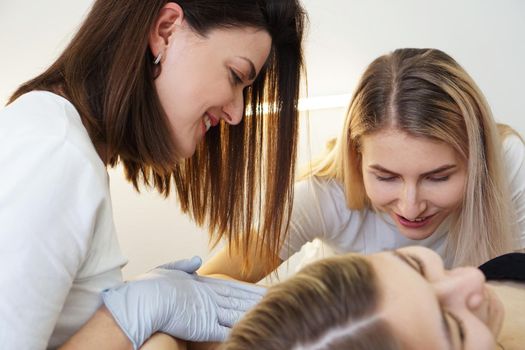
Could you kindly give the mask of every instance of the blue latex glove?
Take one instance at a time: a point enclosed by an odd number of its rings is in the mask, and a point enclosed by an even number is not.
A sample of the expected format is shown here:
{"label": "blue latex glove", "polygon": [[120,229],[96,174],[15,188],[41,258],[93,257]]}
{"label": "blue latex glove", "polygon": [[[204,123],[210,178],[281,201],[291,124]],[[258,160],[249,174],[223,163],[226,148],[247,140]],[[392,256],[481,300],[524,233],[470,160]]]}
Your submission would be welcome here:
{"label": "blue latex glove", "polygon": [[200,267],[202,262],[198,256],[191,259],[182,260],[163,265],[136,279],[117,287],[103,292],[103,301],[120,327],[132,342],[134,349],[138,349],[154,332],[163,332],[184,340],[197,341],[223,341],[234,323],[251,307],[259,301],[265,292],[265,288],[237,282],[199,276],[194,272]]}

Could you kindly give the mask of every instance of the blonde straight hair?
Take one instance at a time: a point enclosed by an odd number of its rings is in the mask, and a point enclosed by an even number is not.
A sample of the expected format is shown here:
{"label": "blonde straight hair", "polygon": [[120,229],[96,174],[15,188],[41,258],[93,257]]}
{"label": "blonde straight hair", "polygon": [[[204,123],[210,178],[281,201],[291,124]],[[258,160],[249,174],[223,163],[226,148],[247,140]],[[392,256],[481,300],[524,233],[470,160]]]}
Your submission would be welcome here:
{"label": "blonde straight hair", "polygon": [[468,170],[463,201],[461,207],[453,216],[450,230],[447,239],[447,253],[453,260],[453,265],[477,265],[503,253],[515,250],[517,246],[517,228],[514,210],[511,204],[508,182],[504,174],[502,138],[515,133],[510,127],[497,125],[493,119],[490,109],[483,95],[467,72],[452,58],[444,52],[434,49],[398,49],[373,61],[367,68],[358,85],[348,109],[342,135],[324,158],[313,163],[305,175],[336,179],[343,184],[348,208],[355,210],[370,210],[371,206],[363,182],[360,149],[360,141],[363,136],[388,128],[395,128],[413,136],[430,138],[451,145],[467,164]]}

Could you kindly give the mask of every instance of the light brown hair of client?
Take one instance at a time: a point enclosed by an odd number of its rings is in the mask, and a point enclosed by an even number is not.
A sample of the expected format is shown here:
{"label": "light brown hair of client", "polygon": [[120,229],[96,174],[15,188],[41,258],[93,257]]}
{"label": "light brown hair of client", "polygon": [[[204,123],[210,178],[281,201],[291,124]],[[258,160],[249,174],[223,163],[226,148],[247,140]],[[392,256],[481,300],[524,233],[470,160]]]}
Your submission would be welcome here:
{"label": "light brown hair of client", "polygon": [[234,327],[227,341],[220,346],[219,350],[237,350],[254,349],[277,350],[304,349],[312,350],[331,349],[362,349],[389,350],[400,349],[388,324],[377,315],[380,302],[380,295],[374,271],[371,265],[361,257],[353,255],[346,255],[322,260],[306,267],[293,277],[286,281],[270,288],[263,300]]}

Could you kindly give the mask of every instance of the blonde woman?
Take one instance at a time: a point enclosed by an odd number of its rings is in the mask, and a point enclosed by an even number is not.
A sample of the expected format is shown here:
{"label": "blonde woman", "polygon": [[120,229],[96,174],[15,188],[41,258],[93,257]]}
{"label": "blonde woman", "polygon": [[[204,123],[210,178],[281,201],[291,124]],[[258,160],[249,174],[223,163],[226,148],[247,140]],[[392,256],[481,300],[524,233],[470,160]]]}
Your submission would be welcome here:
{"label": "blonde woman", "polygon": [[367,254],[412,245],[428,246],[444,259],[446,266],[477,265],[504,253],[522,249],[525,245],[525,147],[520,137],[509,127],[497,125],[483,96],[472,79],[458,63],[444,52],[434,49],[399,49],[373,61],[365,71],[352,98],[341,135],[329,153],[319,161],[311,165],[306,176],[296,184],[290,225],[279,238],[280,247],[271,249],[274,259],[255,259],[265,247],[252,245],[251,252],[247,257],[235,250],[220,252],[199,271],[204,274],[223,273],[237,279],[255,282],[273,270],[309,241],[319,238],[339,253],[358,252]]}

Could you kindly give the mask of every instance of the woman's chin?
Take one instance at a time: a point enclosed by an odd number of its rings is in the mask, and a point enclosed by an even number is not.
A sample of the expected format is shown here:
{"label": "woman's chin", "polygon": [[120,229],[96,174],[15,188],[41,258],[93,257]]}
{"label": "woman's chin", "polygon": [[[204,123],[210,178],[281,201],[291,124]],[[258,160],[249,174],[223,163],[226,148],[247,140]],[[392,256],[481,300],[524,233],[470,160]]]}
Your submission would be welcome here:
{"label": "woman's chin", "polygon": [[197,145],[193,144],[192,145],[180,146],[177,147],[176,152],[176,157],[179,162],[192,157],[195,154],[196,150],[196,146]]}

